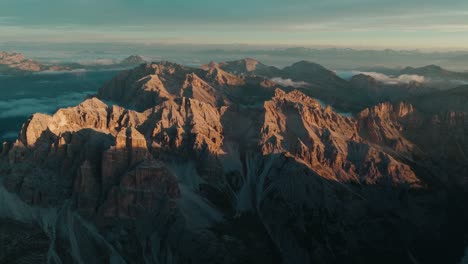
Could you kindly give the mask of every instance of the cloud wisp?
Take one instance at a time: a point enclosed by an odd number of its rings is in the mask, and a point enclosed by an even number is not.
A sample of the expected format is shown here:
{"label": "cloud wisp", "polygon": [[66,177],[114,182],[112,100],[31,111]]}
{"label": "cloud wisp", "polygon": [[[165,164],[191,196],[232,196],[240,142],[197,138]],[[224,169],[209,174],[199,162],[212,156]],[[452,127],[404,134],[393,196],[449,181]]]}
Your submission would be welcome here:
{"label": "cloud wisp", "polygon": [[393,85],[402,84],[408,84],[412,82],[425,83],[430,81],[423,76],[419,75],[411,75],[405,74],[397,76],[390,76],[382,73],[376,72],[351,71],[335,71],[336,74],[341,78],[345,80],[351,80],[355,76],[361,74],[369,76],[382,83],[387,84]]}
{"label": "cloud wisp", "polygon": [[280,77],[275,77],[271,79],[269,79],[279,85],[286,87],[288,87],[301,88],[309,85],[308,83],[303,81],[297,82],[294,81],[290,79],[284,79]]}
{"label": "cloud wisp", "polygon": [[382,83],[387,84],[395,85],[400,84],[408,84],[412,82],[424,83],[426,80],[424,76],[416,75],[409,75],[405,74],[393,77],[394,76],[389,76],[382,73],[374,72],[360,72],[360,74],[363,74],[371,77]]}

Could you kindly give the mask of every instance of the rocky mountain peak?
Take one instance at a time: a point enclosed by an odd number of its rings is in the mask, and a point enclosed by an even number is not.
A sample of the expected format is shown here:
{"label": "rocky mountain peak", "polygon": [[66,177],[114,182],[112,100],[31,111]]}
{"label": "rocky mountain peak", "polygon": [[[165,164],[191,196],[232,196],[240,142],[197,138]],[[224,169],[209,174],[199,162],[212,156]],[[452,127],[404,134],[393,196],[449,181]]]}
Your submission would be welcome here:
{"label": "rocky mountain peak", "polygon": [[84,110],[99,109],[105,109],[108,107],[107,104],[100,100],[96,97],[92,97],[92,98],[87,99],[78,105],[78,107]]}
{"label": "rocky mountain peak", "polygon": [[150,66],[153,70],[154,68],[154,74],[173,74],[179,72],[184,72],[187,70],[184,66],[180,64],[174,63],[167,61],[160,61],[162,62],[152,63],[151,62]]}
{"label": "rocky mountain peak", "polygon": [[186,80],[184,82],[181,92],[180,96],[185,97],[193,98],[206,103],[216,106],[218,101],[222,97],[220,93],[214,88],[200,77],[194,73],[189,73],[191,74],[187,74]]}
{"label": "rocky mountain peak", "polygon": [[304,60],[302,60],[291,65],[290,68],[291,69],[303,71],[306,70],[313,72],[328,71],[328,70],[319,64],[312,62]]}
{"label": "rocky mountain peak", "polygon": [[[223,70],[236,75],[252,76],[275,77],[280,76],[280,70],[277,68],[272,66],[268,66],[254,59],[250,58],[246,58],[238,60],[229,61],[212,64],[219,68],[223,69]],[[202,69],[208,70],[210,64],[206,65],[202,65]]]}
{"label": "rocky mountain peak", "polygon": [[403,118],[408,115],[413,114],[415,110],[413,106],[409,103],[403,102],[392,103],[388,102],[384,102],[372,107],[367,109],[360,113],[361,116],[372,115],[383,119],[392,118],[396,119]]}
{"label": "rocky mountain peak", "polygon": [[300,103],[309,106],[317,108],[321,107],[320,103],[316,100],[306,95],[298,90],[294,90],[290,92],[287,93],[282,90],[277,88],[276,90],[275,88],[275,95],[272,100],[285,101],[286,101],[294,103]]}
{"label": "rocky mountain peak", "polygon": [[21,53],[11,53],[2,51],[1,53],[0,51],[0,64],[8,65],[17,64],[18,64],[26,60],[26,57]]}
{"label": "rocky mountain peak", "polygon": [[244,85],[245,83],[242,79],[221,69],[220,67],[211,67],[207,72],[206,76],[209,80],[217,85],[222,86],[237,86]]}
{"label": "rocky mountain peak", "polygon": [[199,67],[202,69],[206,71],[208,71],[212,68],[217,68],[217,67],[219,68],[220,67],[219,63],[215,62],[216,61],[211,61],[211,62],[207,64],[203,64]]}
{"label": "rocky mountain peak", "polygon": [[401,153],[410,153],[414,152],[415,146],[405,137],[402,122],[406,122],[416,124],[421,122],[421,118],[412,105],[404,102],[392,103],[386,102],[366,109],[360,113],[359,113],[357,117],[360,123],[361,131],[365,131],[364,136],[368,138],[371,141],[383,145],[389,146],[397,151]]}
{"label": "rocky mountain peak", "polygon": [[[274,98],[270,101],[265,102],[265,118],[262,130],[262,147],[263,153],[272,153],[285,152],[308,166],[326,178],[343,181],[374,183],[382,180],[389,175],[396,182],[406,182],[416,184],[419,180],[409,166],[397,161],[381,149],[370,145],[360,135],[357,121],[340,115],[329,108],[323,109],[318,102],[298,91],[286,93],[276,89]],[[368,170],[361,166],[369,162],[375,163],[371,166],[384,166],[379,170]],[[359,152],[360,148],[369,148],[365,153]],[[333,150],[328,157],[326,149]]]}
{"label": "rocky mountain peak", "polygon": [[254,59],[250,58],[245,58],[244,60],[245,66],[247,71],[251,72],[256,70],[257,68],[257,66],[260,62]]}
{"label": "rocky mountain peak", "polygon": [[141,64],[146,62],[144,58],[138,55],[132,55],[128,57],[121,61],[121,64],[134,65]]}

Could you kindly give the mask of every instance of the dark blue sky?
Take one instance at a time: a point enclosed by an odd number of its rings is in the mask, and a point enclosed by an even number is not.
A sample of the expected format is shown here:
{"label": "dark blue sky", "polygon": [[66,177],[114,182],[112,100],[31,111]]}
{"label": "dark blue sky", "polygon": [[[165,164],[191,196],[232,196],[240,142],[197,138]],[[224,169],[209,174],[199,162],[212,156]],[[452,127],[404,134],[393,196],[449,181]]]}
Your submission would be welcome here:
{"label": "dark blue sky", "polygon": [[188,43],[212,43],[216,44],[235,43],[258,44],[319,45],[362,47],[446,48],[462,48],[468,41],[468,0],[452,0],[439,1],[431,0],[328,0],[324,1],[306,0],[231,0],[227,1],[217,0],[171,0],[167,1],[149,0],[0,0],[0,41],[41,41],[62,42],[73,41],[95,42],[112,41]]}

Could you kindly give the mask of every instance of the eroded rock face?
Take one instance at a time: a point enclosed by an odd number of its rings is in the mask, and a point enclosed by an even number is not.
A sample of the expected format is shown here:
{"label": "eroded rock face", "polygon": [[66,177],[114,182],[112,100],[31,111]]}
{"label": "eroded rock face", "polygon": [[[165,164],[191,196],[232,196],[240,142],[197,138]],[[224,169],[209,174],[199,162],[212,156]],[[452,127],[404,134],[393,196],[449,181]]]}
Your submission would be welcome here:
{"label": "eroded rock face", "polygon": [[185,81],[181,91],[180,96],[183,97],[193,98],[199,101],[208,103],[212,105],[217,105],[217,100],[222,100],[220,94],[214,88],[199,77],[195,74],[188,74]]}
{"label": "eroded rock face", "polygon": [[130,218],[134,219],[149,212],[157,212],[160,208],[161,201],[172,203],[172,206],[176,206],[176,199],[180,197],[180,191],[176,179],[163,163],[152,160],[148,160],[138,164],[135,168],[123,174],[119,185],[112,186],[108,193],[107,198],[100,210],[103,216],[108,217]]}
{"label": "eroded rock face", "polygon": [[[143,135],[134,128],[146,121],[146,115],[118,107],[109,107],[98,99],[92,98],[75,107],[60,110],[52,116],[42,115],[33,115],[29,121],[25,124],[18,140],[9,152],[9,160],[13,167],[24,164],[33,168],[37,166],[50,168],[46,171],[37,173],[51,178],[46,185],[42,184],[37,186],[37,192],[29,189],[33,186],[26,186],[28,175],[14,175],[9,178],[9,187],[17,189],[35,203],[42,204],[47,202],[43,197],[50,194],[50,199],[57,200],[64,199],[63,195],[68,195],[73,192],[78,200],[78,207],[85,210],[95,210],[107,192],[114,184],[118,184],[125,171],[147,160],[152,160],[147,148],[147,142]],[[63,194],[56,194],[45,191],[47,184],[57,184],[63,187]],[[30,177],[35,181],[38,177]]]}
{"label": "eroded rock face", "polygon": [[43,131],[47,130],[47,124],[49,123],[50,117],[50,116],[43,114],[34,114],[27,124],[24,125],[21,134],[20,141],[27,146],[32,146],[37,142],[41,135]]}
{"label": "eroded rock face", "polygon": [[184,97],[190,98],[216,106],[228,105],[233,102],[242,101],[248,101],[247,98],[241,98],[246,95],[253,96],[251,95],[267,97],[271,95],[273,90],[264,89],[268,86],[265,82],[265,79],[253,76],[245,77],[240,77],[225,71],[217,64],[214,63],[200,69],[188,67],[177,64],[165,62],[154,63],[142,65],[132,70],[126,71],[120,74],[99,90],[98,96],[103,99],[111,100],[130,107],[143,111],[152,107],[164,101]]}
{"label": "eroded rock face", "polygon": [[144,64],[132,70],[124,71],[99,90],[99,97],[111,100],[136,107],[140,110],[144,110],[151,107],[164,100],[180,95],[181,82],[183,82],[189,70],[183,66],[167,62],[163,62],[156,64]]}
{"label": "eroded rock face", "polygon": [[422,122],[422,116],[415,111],[414,107],[410,104],[400,102],[395,104],[389,103],[382,103],[371,108],[366,109],[358,114],[359,125],[362,134],[372,142],[380,145],[389,146],[396,151],[402,153],[410,153],[414,152],[415,148],[414,144],[407,140],[404,135],[404,130],[407,128],[401,123],[406,123],[412,126],[416,126]]}
{"label": "eroded rock face", "polygon": [[103,155],[101,168],[103,191],[108,192],[113,186],[118,184],[122,176],[128,169],[136,166],[145,160],[150,159],[150,156],[147,147],[145,138],[135,129],[130,127],[122,130],[115,137],[116,144],[109,149],[104,151]]}
{"label": "eroded rock face", "polygon": [[264,154],[285,152],[308,165],[321,176],[331,179],[342,181],[352,181],[370,184],[376,183],[387,177],[396,183],[404,182],[416,185],[419,181],[409,166],[397,161],[381,149],[370,144],[360,137],[357,123],[353,118],[344,117],[328,108],[322,108],[318,102],[297,91],[291,92],[287,94],[278,89],[272,101],[265,102],[265,123],[262,129],[262,148]]}
{"label": "eroded rock face", "polygon": [[147,112],[151,114],[148,123],[148,128],[150,132],[151,144],[154,149],[161,149],[172,152],[181,149],[199,151],[207,150],[211,154],[223,153],[221,149],[223,140],[222,129],[219,110],[209,104],[198,101],[194,99],[182,98],[180,100],[172,101],[167,101]]}
{"label": "eroded rock face", "polygon": [[383,103],[371,108],[366,109],[357,115],[361,136],[367,139],[371,142],[390,148],[406,159],[423,163],[427,166],[429,170],[438,170],[442,167],[451,168],[444,172],[439,172],[438,180],[442,180],[448,184],[454,184],[459,187],[468,188],[464,174],[466,161],[465,149],[468,147],[467,142],[468,128],[467,123],[466,112],[448,111],[442,111],[437,114],[427,113],[419,111],[411,104],[401,102],[399,103]]}

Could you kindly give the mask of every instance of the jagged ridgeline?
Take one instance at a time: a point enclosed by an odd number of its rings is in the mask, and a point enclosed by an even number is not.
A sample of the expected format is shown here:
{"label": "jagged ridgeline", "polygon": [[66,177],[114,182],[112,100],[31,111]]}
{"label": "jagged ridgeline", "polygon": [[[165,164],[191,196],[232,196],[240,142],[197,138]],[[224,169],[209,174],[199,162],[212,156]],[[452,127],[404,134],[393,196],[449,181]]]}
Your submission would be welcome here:
{"label": "jagged ridgeline", "polygon": [[[16,142],[2,147],[3,215],[36,223],[47,233],[50,247],[47,256],[49,263],[397,263],[455,263],[463,257],[466,238],[468,176],[466,154],[468,143],[466,110],[445,108],[427,110],[432,97],[423,96],[408,102],[384,102],[370,106],[373,99],[320,65],[303,61],[281,70],[250,59],[192,68],[168,62],[142,64],[134,69],[123,71],[100,89],[97,95],[76,106],[58,110],[54,115],[34,114],[24,125]],[[448,102],[453,100],[452,91],[439,94]],[[463,87],[455,91],[463,93]]]}

